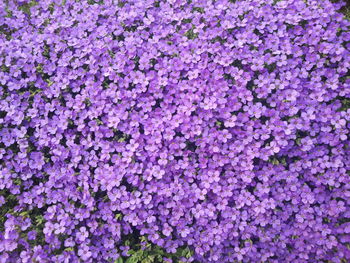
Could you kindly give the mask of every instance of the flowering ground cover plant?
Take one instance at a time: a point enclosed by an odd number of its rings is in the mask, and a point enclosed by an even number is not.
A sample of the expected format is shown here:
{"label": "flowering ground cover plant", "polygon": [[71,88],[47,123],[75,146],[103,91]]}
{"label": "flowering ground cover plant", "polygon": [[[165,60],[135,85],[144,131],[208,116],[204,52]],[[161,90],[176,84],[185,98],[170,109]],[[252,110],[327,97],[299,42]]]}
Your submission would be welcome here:
{"label": "flowering ground cover plant", "polygon": [[108,0],[4,0],[0,4],[0,262],[223,262],[350,262],[350,158],[349,138],[350,100],[350,24],[339,11],[343,4],[323,0],[253,0],[237,1],[171,0],[165,1],[143,0],[118,1]]}

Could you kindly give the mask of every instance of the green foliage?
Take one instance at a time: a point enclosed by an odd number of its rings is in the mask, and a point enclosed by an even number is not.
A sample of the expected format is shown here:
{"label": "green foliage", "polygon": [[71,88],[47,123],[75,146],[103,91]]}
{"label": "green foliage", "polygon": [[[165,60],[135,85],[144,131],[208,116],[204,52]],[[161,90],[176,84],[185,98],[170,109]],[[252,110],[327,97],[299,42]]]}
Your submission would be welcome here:
{"label": "green foliage", "polygon": [[277,4],[279,2],[283,0],[274,0],[273,3],[273,5]]}
{"label": "green foliage", "polygon": [[205,11],[204,8],[200,7],[195,7],[191,10],[194,12],[198,12],[202,14],[206,12]]}
{"label": "green foliage", "polygon": [[92,105],[90,99],[91,98],[85,98],[84,103],[87,107],[91,106]]}
{"label": "green foliage", "polygon": [[93,0],[88,0],[88,4],[92,5],[95,4],[99,4],[99,5],[103,4],[103,1],[99,0],[101,1]]}
{"label": "green foliage", "polygon": [[121,257],[117,259],[114,263],[157,263],[164,262],[163,258],[169,258],[173,260],[173,262],[181,263],[180,258],[190,258],[193,254],[189,247],[186,246],[178,248],[178,250],[174,253],[168,253],[162,248],[149,242],[145,236],[139,236],[139,238],[135,238],[134,236],[128,236],[123,245],[131,247],[128,253],[129,257]]}
{"label": "green foliage", "polygon": [[185,35],[187,38],[192,40],[198,38],[198,33],[194,33],[194,26],[192,29],[188,30],[185,34]]}
{"label": "green foliage", "polygon": [[8,73],[9,73],[10,68],[5,66],[4,64],[2,65],[1,66],[1,71]]}
{"label": "green foliage", "polygon": [[345,16],[346,19],[350,20],[350,7],[347,7],[344,12]]}
{"label": "green foliage", "polygon": [[2,196],[5,198],[6,202],[4,205],[0,206],[0,232],[4,231],[4,224],[7,219],[6,215],[9,214],[13,213],[14,207],[18,204],[17,197],[9,192],[8,190],[1,190],[0,192],[0,196]]}
{"label": "green foliage", "polygon": [[30,8],[38,4],[38,2],[34,0],[31,1],[22,5],[18,8],[20,10],[28,15],[32,14],[31,13],[30,9],[32,9]]}
{"label": "green foliage", "polygon": [[338,110],[342,111],[345,111],[349,109],[350,109],[350,99],[346,98],[342,98],[341,101],[342,105],[340,109]]}

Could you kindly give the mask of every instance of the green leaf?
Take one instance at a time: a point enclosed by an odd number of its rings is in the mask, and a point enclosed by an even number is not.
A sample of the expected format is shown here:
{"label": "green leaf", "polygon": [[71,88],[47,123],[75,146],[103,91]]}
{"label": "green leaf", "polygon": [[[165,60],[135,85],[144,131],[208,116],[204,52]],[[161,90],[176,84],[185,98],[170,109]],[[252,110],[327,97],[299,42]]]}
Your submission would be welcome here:
{"label": "green leaf", "polygon": [[116,218],[117,220],[122,218],[122,214],[121,213],[117,213],[115,216],[115,220]]}
{"label": "green leaf", "polygon": [[147,242],[148,241],[146,236],[141,236],[140,239],[141,242]]}
{"label": "green leaf", "polygon": [[189,258],[193,255],[192,254],[191,250],[187,247],[182,251],[182,256],[188,258]]}
{"label": "green leaf", "polygon": [[91,102],[89,98],[85,98],[84,102],[86,106],[91,106]]}
{"label": "green leaf", "polygon": [[204,9],[205,8],[199,7],[193,7],[192,12],[198,12],[202,14],[205,12]]}
{"label": "green leaf", "polygon": [[38,215],[37,217],[36,215],[35,221],[37,226],[41,225],[44,221],[44,219],[42,215]]}
{"label": "green leaf", "polygon": [[143,260],[143,263],[151,263],[155,261],[155,257],[157,256],[154,255],[148,255],[146,259]]}
{"label": "green leaf", "polygon": [[185,33],[185,36],[189,39],[196,39],[198,37],[198,33],[194,33],[194,28],[193,28],[189,30]]}
{"label": "green leaf", "polygon": [[47,82],[48,83],[48,87],[52,86],[53,84],[53,82],[52,81],[48,79]]}
{"label": "green leaf", "polygon": [[19,215],[22,217],[28,217],[28,211],[23,211],[25,212],[21,212]]}
{"label": "green leaf", "polygon": [[133,256],[129,257],[126,261],[126,263],[138,263],[137,258],[136,258]]}
{"label": "green leaf", "polygon": [[123,260],[121,256],[116,260],[115,261],[114,263],[123,263]]}
{"label": "green leaf", "polygon": [[13,182],[14,184],[19,186],[19,184],[20,186],[22,182],[21,179],[17,178],[13,180]]}

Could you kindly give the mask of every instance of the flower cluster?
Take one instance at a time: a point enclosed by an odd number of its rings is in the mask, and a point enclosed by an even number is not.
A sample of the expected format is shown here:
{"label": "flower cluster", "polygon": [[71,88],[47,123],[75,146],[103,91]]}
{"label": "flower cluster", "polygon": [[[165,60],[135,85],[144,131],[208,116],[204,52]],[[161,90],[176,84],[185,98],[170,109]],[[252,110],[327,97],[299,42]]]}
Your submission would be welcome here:
{"label": "flower cluster", "polygon": [[110,262],[128,254],[129,247],[123,244],[123,237],[132,234],[144,236],[152,243],[163,248],[169,253],[175,253],[178,248],[188,247],[194,251],[194,256],[182,260],[204,262],[338,262],[350,260],[350,148],[349,141],[350,119],[350,40],[349,23],[338,10],[343,5],[325,0],[215,0],[99,0],[7,0],[0,3],[0,262]]}

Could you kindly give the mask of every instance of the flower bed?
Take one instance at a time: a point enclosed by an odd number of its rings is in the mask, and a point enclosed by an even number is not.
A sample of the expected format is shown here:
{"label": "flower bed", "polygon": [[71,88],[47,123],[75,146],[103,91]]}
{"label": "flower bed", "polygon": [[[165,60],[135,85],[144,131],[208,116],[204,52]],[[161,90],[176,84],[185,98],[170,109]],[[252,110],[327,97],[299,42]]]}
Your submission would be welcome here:
{"label": "flower bed", "polygon": [[348,262],[350,258],[350,150],[349,146],[350,92],[350,24],[339,11],[342,5],[325,0],[291,0],[201,1],[197,0],[141,1],[46,0],[42,1],[7,0],[0,3],[0,253],[0,262],[223,262]]}

